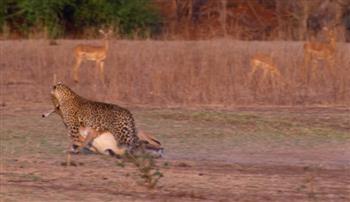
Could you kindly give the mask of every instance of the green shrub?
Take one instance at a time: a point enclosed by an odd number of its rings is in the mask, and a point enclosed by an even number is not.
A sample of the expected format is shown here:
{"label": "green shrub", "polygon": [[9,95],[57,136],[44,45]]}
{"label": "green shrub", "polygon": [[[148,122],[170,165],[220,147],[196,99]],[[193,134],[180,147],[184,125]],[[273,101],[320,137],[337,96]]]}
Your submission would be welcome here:
{"label": "green shrub", "polygon": [[62,23],[62,13],[63,9],[66,4],[70,3],[70,0],[21,0],[18,5],[21,10],[23,10],[23,14],[25,21],[23,28],[34,28],[34,30],[38,30],[46,32],[50,38],[55,38],[62,35],[64,32],[64,27]]}
{"label": "green shrub", "polygon": [[5,1],[0,1],[0,32],[4,31],[3,30],[3,28],[5,21]]}
{"label": "green shrub", "polygon": [[160,20],[158,12],[152,5],[150,0],[17,0],[6,0],[0,2],[0,24],[1,28],[6,22],[11,28],[11,30],[17,30],[24,36],[28,36],[29,33],[42,32],[46,32],[48,37],[53,38],[70,35],[78,35],[84,33],[84,30],[96,30],[103,27],[112,27],[124,36],[131,36],[136,33],[140,36],[145,36],[153,30],[152,28],[158,25]]}

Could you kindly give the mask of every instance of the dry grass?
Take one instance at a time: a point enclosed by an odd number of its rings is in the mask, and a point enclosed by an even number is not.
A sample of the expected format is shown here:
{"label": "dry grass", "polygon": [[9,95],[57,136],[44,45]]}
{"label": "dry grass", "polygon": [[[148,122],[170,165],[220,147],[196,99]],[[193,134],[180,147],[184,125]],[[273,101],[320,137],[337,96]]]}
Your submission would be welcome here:
{"label": "dry grass", "polygon": [[[327,104],[350,104],[350,46],[345,43],[339,43],[337,50],[335,72],[334,76],[330,76],[322,61],[318,63],[317,75],[313,77],[307,86],[302,78],[303,51],[301,42],[245,42],[222,39],[224,40],[201,41],[111,41],[110,48],[105,65],[106,79],[107,83],[104,88],[94,77],[95,70],[94,63],[87,62],[83,63],[80,69],[81,83],[77,85],[72,82],[71,70],[74,63],[73,56],[73,46],[79,43],[102,43],[98,41],[84,41],[60,40],[57,46],[49,46],[48,41],[38,40],[0,41],[0,50],[1,98],[3,103],[9,102],[13,99],[34,102],[47,101],[49,88],[53,81],[53,74],[57,74],[57,79],[71,86],[80,94],[95,99],[114,102],[117,100],[124,103],[169,106],[219,106],[252,105],[259,104],[272,105]],[[285,82],[279,82],[274,86],[270,80],[260,81],[261,72],[258,72],[250,83],[247,82],[247,75],[250,71],[249,62],[250,57],[257,52],[272,53],[277,65],[285,79]]]}

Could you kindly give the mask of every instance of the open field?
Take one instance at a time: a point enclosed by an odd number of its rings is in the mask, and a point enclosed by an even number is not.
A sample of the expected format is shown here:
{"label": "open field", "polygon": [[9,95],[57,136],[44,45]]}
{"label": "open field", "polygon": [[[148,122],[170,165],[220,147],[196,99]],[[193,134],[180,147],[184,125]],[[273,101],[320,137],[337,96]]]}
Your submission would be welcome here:
{"label": "open field", "polygon": [[[94,63],[86,63],[81,66],[81,83],[73,84],[70,71],[73,64],[72,47],[79,42],[99,44],[99,42],[60,40],[58,46],[49,46],[46,40],[27,40],[23,41],[0,41],[0,150],[1,154],[0,177],[0,201],[205,201],[350,201],[350,70],[350,44],[338,43],[337,62],[332,76],[328,74],[322,61],[318,65],[317,73],[307,85],[301,73],[302,59],[302,42],[242,42],[227,40],[189,42],[173,41],[112,41],[106,64],[106,87],[94,79]],[[49,92],[55,75],[79,94],[87,98],[121,105],[131,110],[135,117],[138,128],[151,133],[161,141],[165,149],[165,157],[156,161],[164,175],[153,190],[140,184],[136,170],[130,163],[123,168],[117,165],[117,160],[111,157],[89,154],[80,154],[73,157],[77,167],[67,167],[60,165],[65,159],[64,151],[69,143],[65,127],[57,114],[44,119],[40,115],[51,109]],[[249,58],[256,52],[271,52],[286,82],[273,87],[269,81],[261,82],[257,73],[252,83],[247,83],[247,75],[250,71]]]}
{"label": "open field", "polygon": [[95,155],[74,155],[74,160],[79,163],[77,167],[65,167],[60,165],[64,160],[63,150],[67,147],[68,141],[65,129],[59,117],[55,115],[46,119],[41,118],[41,114],[52,106],[43,104],[31,104],[33,105],[1,106],[1,188],[0,195],[1,201],[120,201],[282,201],[350,201],[350,164],[349,160],[350,156],[350,110],[346,108],[276,108],[237,108],[228,110],[136,108],[131,108],[139,127],[154,134],[164,144],[166,156],[157,162],[164,176],[153,190],[138,184],[138,178],[133,176],[136,172],[131,164],[121,169],[114,158]]}
{"label": "open field", "polygon": [[[81,85],[74,85],[71,76],[71,69],[74,64],[73,49],[74,45],[81,43],[100,44],[102,41],[91,41],[59,40],[57,46],[50,46],[48,41],[38,40],[0,41],[0,55],[1,93],[9,98],[13,97],[31,102],[36,102],[47,99],[48,87],[53,83],[53,75],[56,74],[58,80],[68,84],[85,96],[111,102],[116,100],[130,104],[165,106],[228,106],[261,104],[266,105],[304,105],[317,104],[326,105],[330,104],[345,105],[350,105],[350,50],[350,45],[346,43],[337,43],[336,64],[331,75],[328,71],[325,64],[321,61],[316,64],[316,74],[311,77],[310,83],[306,84],[301,70],[303,66],[303,43],[279,41],[271,42],[246,42],[224,39],[208,41],[154,41],[150,40],[142,41],[111,40],[107,59],[105,63],[106,87],[94,86],[98,81],[94,79],[95,67],[94,62],[84,62],[80,69]],[[284,82],[278,82],[275,87],[270,80],[261,80],[262,75],[259,71],[252,81],[248,82],[248,75],[250,71],[250,57],[257,52],[266,53],[271,52],[277,66],[284,78]],[[311,73],[310,66],[306,68]],[[17,89],[17,84],[22,86]]]}

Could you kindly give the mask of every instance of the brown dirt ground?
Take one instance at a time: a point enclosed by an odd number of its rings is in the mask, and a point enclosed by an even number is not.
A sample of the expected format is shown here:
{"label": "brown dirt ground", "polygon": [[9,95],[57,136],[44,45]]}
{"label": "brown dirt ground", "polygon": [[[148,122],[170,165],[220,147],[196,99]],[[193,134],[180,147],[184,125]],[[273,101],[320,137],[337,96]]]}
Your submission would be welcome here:
{"label": "brown dirt ground", "polygon": [[350,149],[349,107],[315,107],[311,108],[295,107],[291,108],[281,107],[257,107],[226,109],[177,109],[131,108],[136,118],[138,126],[152,133],[161,140],[166,150],[165,157],[157,162],[164,176],[153,190],[140,184],[135,168],[128,164],[124,168],[116,166],[117,160],[107,156],[79,154],[73,157],[79,166],[67,167],[61,165],[64,159],[63,151],[68,143],[63,124],[57,115],[44,119],[40,117],[41,113],[50,109],[50,105],[37,103],[29,106],[25,104],[16,104],[1,106],[1,157],[0,178],[1,182],[0,201],[178,201],[328,201],[350,201]]}

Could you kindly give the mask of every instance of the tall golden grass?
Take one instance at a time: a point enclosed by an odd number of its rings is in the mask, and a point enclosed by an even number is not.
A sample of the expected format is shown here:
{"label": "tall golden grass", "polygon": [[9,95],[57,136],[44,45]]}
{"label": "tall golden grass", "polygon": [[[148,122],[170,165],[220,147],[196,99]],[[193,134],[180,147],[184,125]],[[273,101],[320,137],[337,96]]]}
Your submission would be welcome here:
{"label": "tall golden grass", "polygon": [[[74,84],[71,75],[72,68],[74,64],[73,47],[79,43],[92,44],[100,44],[100,41],[59,40],[57,46],[50,46],[47,40],[36,40],[0,41],[0,50],[1,98],[4,103],[14,99],[31,102],[46,102],[53,79],[53,75],[57,74],[57,79],[70,86],[81,95],[97,100],[117,103],[120,102],[134,104],[160,106],[226,106],[263,104],[264,105],[296,105],[331,104],[350,105],[350,45],[345,43],[339,43],[337,48],[336,61],[333,75],[328,72],[323,61],[317,62],[317,74],[313,76],[308,84],[304,82],[302,73],[303,59],[302,42],[277,41],[273,42],[246,42],[224,39],[205,41],[155,41],[149,40],[139,41],[117,40],[111,41],[108,56],[105,63],[106,84],[104,87],[95,77],[95,62],[84,62],[80,69],[80,84]],[[271,53],[279,69],[284,77],[284,81],[277,81],[275,87],[269,79],[261,80],[261,72],[257,73],[251,82],[247,80],[250,69],[250,57],[257,52],[266,53]]]}

